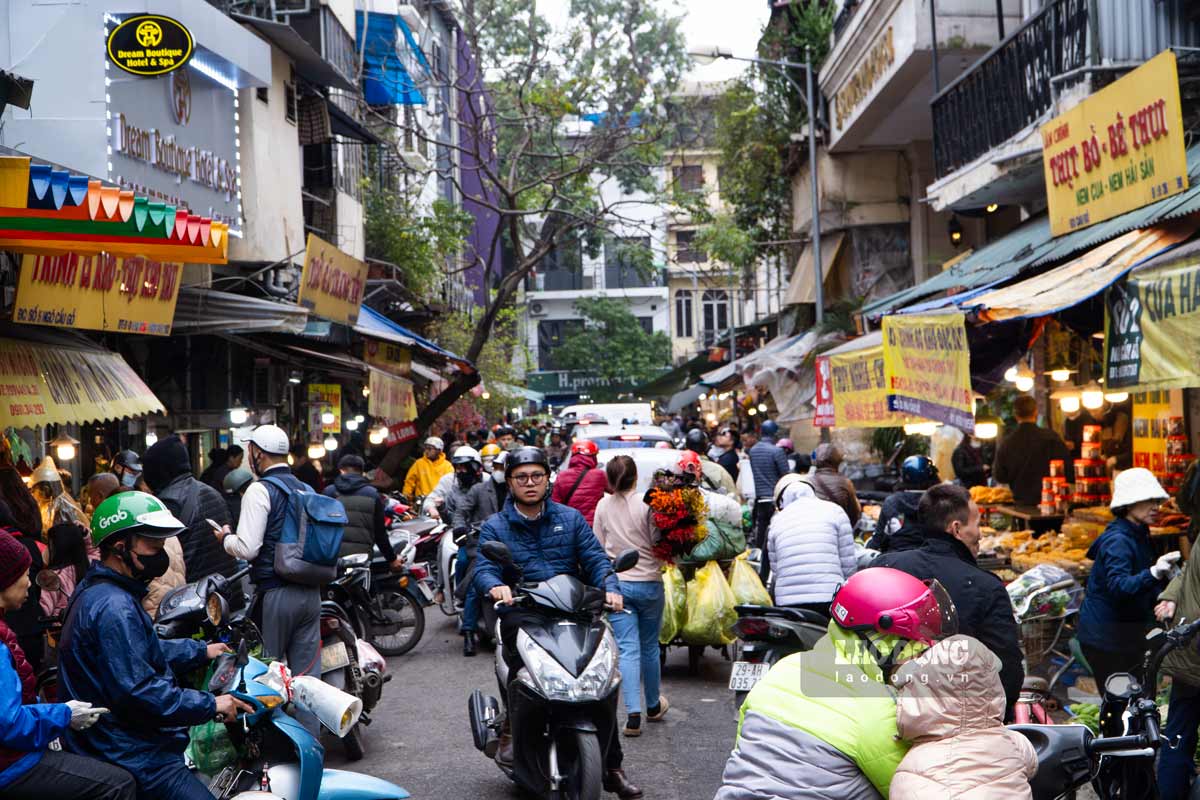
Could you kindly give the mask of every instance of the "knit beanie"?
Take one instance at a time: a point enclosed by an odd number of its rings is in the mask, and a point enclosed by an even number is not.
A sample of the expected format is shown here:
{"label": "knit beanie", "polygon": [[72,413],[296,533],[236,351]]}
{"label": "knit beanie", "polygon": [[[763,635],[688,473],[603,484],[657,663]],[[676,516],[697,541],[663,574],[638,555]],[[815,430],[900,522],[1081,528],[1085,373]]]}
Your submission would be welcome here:
{"label": "knit beanie", "polygon": [[16,538],[6,531],[0,530],[0,591],[5,590],[19,579],[21,575],[28,572],[32,562],[31,554]]}

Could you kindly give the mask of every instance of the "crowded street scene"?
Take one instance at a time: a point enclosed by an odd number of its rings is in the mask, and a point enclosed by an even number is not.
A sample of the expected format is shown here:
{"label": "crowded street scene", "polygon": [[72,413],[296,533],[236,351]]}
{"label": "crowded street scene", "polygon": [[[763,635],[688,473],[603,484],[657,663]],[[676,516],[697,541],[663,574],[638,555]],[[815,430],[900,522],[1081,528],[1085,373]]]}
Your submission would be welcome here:
{"label": "crowded street scene", "polygon": [[1200,800],[1200,565],[1191,558],[1200,516],[1200,12],[1190,0],[7,0],[0,16],[0,800]]}

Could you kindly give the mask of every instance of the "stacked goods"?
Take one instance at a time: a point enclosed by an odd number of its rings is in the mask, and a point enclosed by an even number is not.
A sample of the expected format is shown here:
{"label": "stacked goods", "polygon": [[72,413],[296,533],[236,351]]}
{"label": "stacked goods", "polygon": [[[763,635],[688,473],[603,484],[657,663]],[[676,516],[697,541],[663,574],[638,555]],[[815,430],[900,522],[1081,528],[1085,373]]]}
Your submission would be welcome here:
{"label": "stacked goods", "polygon": [[986,506],[1011,503],[1013,499],[1012,493],[1010,489],[1006,487],[998,487],[976,486],[970,489],[971,498],[977,505]]}
{"label": "stacked goods", "polygon": [[1038,507],[1040,514],[1049,515],[1065,512],[1070,499],[1070,488],[1064,475],[1052,475],[1043,478],[1041,500]]}
{"label": "stacked goods", "polygon": [[1073,503],[1080,505],[1103,505],[1111,500],[1111,483],[1108,477],[1106,463],[1101,453],[1101,425],[1084,425],[1082,431],[1081,458],[1074,460],[1075,484]]}
{"label": "stacked goods", "polygon": [[1168,435],[1166,445],[1166,472],[1157,476],[1165,490],[1174,496],[1182,486],[1188,468],[1195,459],[1194,455],[1189,452],[1189,443],[1185,431],[1183,417],[1169,417],[1166,426]]}

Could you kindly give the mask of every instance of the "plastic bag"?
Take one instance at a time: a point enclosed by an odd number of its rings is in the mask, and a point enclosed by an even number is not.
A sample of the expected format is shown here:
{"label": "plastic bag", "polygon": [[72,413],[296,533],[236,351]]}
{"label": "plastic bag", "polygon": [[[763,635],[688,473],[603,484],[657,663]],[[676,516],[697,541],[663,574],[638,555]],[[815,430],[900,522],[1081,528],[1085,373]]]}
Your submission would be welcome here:
{"label": "plastic bag", "polygon": [[746,554],[742,554],[734,560],[730,573],[730,587],[739,605],[751,605],[772,606],[772,599],[758,576],[748,562]]}
{"label": "plastic bag", "polygon": [[682,632],[682,637],[688,644],[725,645],[735,640],[730,631],[737,618],[735,608],[737,601],[719,565],[714,561],[710,561],[696,572],[694,579],[687,584],[687,620]]}
{"label": "plastic bag", "polygon": [[685,581],[679,568],[674,565],[667,565],[664,569],[662,578],[664,590],[664,608],[661,623],[659,641],[664,644],[670,644],[679,634],[687,618],[687,598]]}
{"label": "plastic bag", "polygon": [[[1019,621],[1026,618],[1039,617],[1059,618],[1069,611],[1076,611],[1081,604],[1081,588],[1070,573],[1057,566],[1043,563],[1031,568],[1006,586],[1014,609],[1015,618]],[[1069,582],[1069,584],[1051,592],[1042,591],[1051,586]]]}
{"label": "plastic bag", "polygon": [[[210,721],[191,728],[189,732],[189,743],[185,752],[186,759],[195,765],[200,772],[209,776],[214,776],[227,766],[231,766],[237,762],[238,755],[224,723]],[[207,687],[212,675],[213,669],[211,664],[204,673],[202,686]]]}
{"label": "plastic bag", "polygon": [[706,522],[707,535],[687,555],[685,562],[702,563],[717,560],[727,560],[735,558],[746,550],[746,536],[739,527],[709,518]]}

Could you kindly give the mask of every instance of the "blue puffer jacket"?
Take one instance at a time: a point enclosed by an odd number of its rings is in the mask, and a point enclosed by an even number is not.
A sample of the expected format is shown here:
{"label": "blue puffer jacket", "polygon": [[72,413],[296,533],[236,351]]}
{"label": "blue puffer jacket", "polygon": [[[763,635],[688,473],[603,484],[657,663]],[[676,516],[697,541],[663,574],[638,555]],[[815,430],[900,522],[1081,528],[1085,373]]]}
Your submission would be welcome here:
{"label": "blue puffer jacket", "polygon": [[107,761],[130,771],[140,786],[152,782],[163,768],[180,763],[188,742],[188,728],[215,718],[215,697],[207,692],[181,688],[176,677],[206,664],[206,644],[193,640],[159,640],[140,602],[147,590],[145,585],[97,563],[76,590],[64,627],[59,651],[62,700],[78,699],[112,710],[86,731],[70,731],[64,736],[70,751]]}
{"label": "blue puffer jacket", "polygon": [[1081,610],[1077,636],[1081,643],[1099,650],[1140,649],[1145,632],[1153,622],[1153,610],[1159,593],[1165,586],[1165,582],[1154,578],[1148,569],[1156,562],[1147,527],[1119,518],[1110,522],[1105,531],[1090,547],[1087,556],[1094,560]]}
{"label": "blue puffer jacket", "polygon": [[13,654],[0,643],[0,765],[0,790],[17,780],[37,764],[52,740],[61,736],[68,727],[70,720],[70,709],[64,704],[22,704],[22,684],[14,665]]}
{"label": "blue puffer jacket", "polygon": [[791,471],[784,451],[767,438],[757,443],[749,450],[748,455],[754,480],[756,497],[760,499],[769,499],[773,497],[775,487],[780,478]]}
{"label": "blue puffer jacket", "polygon": [[578,510],[547,500],[541,517],[534,521],[527,520],[517,512],[510,496],[501,511],[487,520],[481,528],[479,540],[480,548],[475,574],[475,587],[483,594],[504,583],[501,577],[501,567],[483,554],[482,545],[489,541],[500,541],[508,546],[517,565],[522,568],[525,581],[542,581],[563,574],[579,577],[590,585],[615,593],[619,591],[618,579],[611,572],[611,563],[599,541]]}

